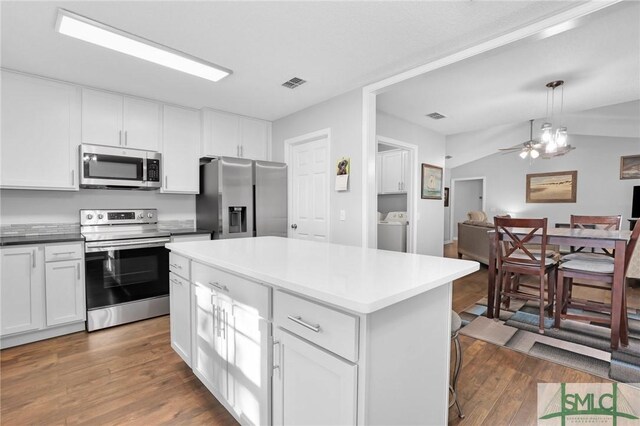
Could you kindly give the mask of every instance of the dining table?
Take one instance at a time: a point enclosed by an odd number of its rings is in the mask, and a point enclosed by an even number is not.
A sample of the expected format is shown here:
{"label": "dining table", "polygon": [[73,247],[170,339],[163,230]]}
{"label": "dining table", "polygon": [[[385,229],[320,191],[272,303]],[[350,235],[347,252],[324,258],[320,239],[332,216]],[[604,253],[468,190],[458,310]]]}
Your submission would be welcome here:
{"label": "dining table", "polygon": [[[631,236],[631,231],[622,230],[587,229],[577,228],[547,228],[547,244],[551,245],[606,249],[614,254],[614,268],[612,288],[612,308],[611,349],[617,349],[621,343],[624,347],[628,345],[628,333],[626,325],[626,319],[622,316],[626,309],[623,305],[625,299],[625,279],[624,275],[626,248]],[[491,230],[489,239],[490,243],[488,274],[487,318],[494,318],[494,311],[496,304],[501,302],[496,277],[496,257],[498,245],[496,234],[496,230]],[[509,231],[518,236],[524,236],[531,232],[531,228],[514,228]],[[540,244],[542,231],[538,230],[526,244]],[[508,241],[510,237],[502,231],[499,240]]]}

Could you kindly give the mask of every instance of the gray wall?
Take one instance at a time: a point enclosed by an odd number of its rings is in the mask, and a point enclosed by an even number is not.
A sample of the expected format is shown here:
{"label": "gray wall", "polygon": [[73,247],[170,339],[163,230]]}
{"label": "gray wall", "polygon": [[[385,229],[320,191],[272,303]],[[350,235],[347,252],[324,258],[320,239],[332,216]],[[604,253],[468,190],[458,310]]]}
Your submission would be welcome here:
{"label": "gray wall", "polygon": [[378,212],[385,213],[385,214],[392,211],[407,211],[407,194],[385,194],[381,195],[378,195]]}
{"label": "gray wall", "polygon": [[0,216],[3,224],[46,223],[79,223],[79,209],[138,208],[157,208],[159,220],[195,220],[195,195],[162,194],[156,191],[102,190],[81,189],[77,192],[28,190],[7,190],[0,190]]}
{"label": "gray wall", "polygon": [[[272,161],[284,161],[284,141],[288,139],[328,128],[331,130],[330,160],[333,164],[342,157],[351,157],[349,191],[339,192],[334,191],[335,180],[332,175],[330,181],[330,225],[329,242],[350,245],[362,245],[362,169],[363,165],[362,156],[362,90],[358,89],[313,106],[273,122],[272,132]],[[343,222],[339,220],[339,210],[345,210],[347,216]]]}
{"label": "gray wall", "polygon": [[[627,219],[631,213],[632,189],[634,185],[640,185],[640,180],[619,180],[620,157],[624,155],[640,155],[640,138],[599,137],[577,135],[570,135],[570,143],[577,148],[566,155],[547,160],[539,159],[532,161],[520,159],[516,153],[503,155],[499,153],[451,169],[451,178],[475,177],[486,176],[486,190],[485,197],[487,214],[491,217],[497,214],[509,213],[517,217],[548,217],[550,223],[568,223],[570,214],[603,215],[623,215],[623,228],[628,229]],[[577,203],[526,203],[526,175],[530,173],[538,173],[577,170]]]}

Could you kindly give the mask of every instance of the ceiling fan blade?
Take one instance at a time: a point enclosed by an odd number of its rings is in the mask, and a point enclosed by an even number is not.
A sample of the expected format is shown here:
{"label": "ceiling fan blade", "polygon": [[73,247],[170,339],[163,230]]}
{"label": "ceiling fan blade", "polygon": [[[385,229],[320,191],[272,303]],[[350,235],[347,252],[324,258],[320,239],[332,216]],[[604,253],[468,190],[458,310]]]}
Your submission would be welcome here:
{"label": "ceiling fan blade", "polygon": [[504,148],[498,150],[500,151],[511,151],[522,150],[522,147],[513,147],[511,148]]}

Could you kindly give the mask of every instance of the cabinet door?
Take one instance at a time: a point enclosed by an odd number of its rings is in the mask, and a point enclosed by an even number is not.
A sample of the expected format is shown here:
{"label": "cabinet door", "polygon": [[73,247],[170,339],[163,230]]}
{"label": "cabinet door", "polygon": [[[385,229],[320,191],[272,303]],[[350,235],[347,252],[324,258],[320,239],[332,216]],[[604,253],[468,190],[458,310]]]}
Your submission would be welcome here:
{"label": "cabinet door", "polygon": [[28,246],[22,246],[17,248],[4,248],[0,250],[1,262],[1,270],[0,293],[1,322],[0,335],[5,335],[39,329],[43,327],[43,303],[42,299],[44,283],[44,256],[42,247]]}
{"label": "cabinet door", "polygon": [[85,306],[83,260],[70,260],[68,261],[50,262],[46,263],[45,285],[46,309],[46,325],[51,326],[84,320],[86,313]]}
{"label": "cabinet door", "polygon": [[381,185],[382,193],[395,193],[402,192],[403,173],[402,152],[400,151],[395,151],[382,154],[382,176]]}
{"label": "cabinet door", "polygon": [[161,115],[160,105],[156,103],[140,99],[124,97],[123,129],[124,133],[123,138],[123,145],[128,148],[141,149],[141,150],[158,151],[159,147]]}
{"label": "cabinet door", "polygon": [[189,282],[172,273],[170,275],[170,322],[171,346],[190,367],[191,365],[191,320],[190,311],[191,303],[190,286]]}
{"label": "cabinet door", "polygon": [[112,146],[123,146],[123,97],[119,95],[106,92],[98,91],[87,89],[82,89],[82,143]]}
{"label": "cabinet door", "polygon": [[200,138],[200,115],[198,111],[170,106],[164,106],[163,113],[163,148],[162,163],[163,182],[162,193],[199,193],[199,160]]}
{"label": "cabinet door", "polygon": [[80,143],[80,92],[78,88],[46,80],[2,71],[2,106],[1,125],[0,186],[4,188],[23,188],[65,190],[78,190],[78,147]]}
{"label": "cabinet door", "polygon": [[203,155],[240,157],[240,117],[236,115],[208,110],[203,111],[203,140]]}
{"label": "cabinet door", "polygon": [[241,128],[240,157],[256,160],[268,160],[267,156],[270,130],[270,123],[265,121],[247,118],[240,118]]}
{"label": "cabinet door", "polygon": [[357,367],[322,350],[280,329],[274,330],[273,425],[296,425],[300,424],[339,425],[356,424],[357,402]]}
{"label": "cabinet door", "polygon": [[226,314],[228,333],[228,386],[229,392],[228,401],[243,424],[265,425],[269,424],[270,414],[270,402],[269,397],[271,364],[269,346],[270,327],[268,322],[261,318],[249,307],[233,303],[230,314]]}

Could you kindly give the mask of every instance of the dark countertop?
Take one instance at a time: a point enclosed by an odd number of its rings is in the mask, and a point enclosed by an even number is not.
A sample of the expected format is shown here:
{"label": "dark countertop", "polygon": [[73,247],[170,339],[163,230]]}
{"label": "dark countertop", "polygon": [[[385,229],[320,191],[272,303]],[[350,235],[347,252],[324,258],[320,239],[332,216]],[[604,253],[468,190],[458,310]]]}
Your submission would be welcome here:
{"label": "dark countertop", "polygon": [[171,235],[180,235],[201,234],[211,234],[212,232],[213,231],[202,229],[201,229],[179,228],[175,229],[163,229],[163,231],[167,231],[171,233]]}
{"label": "dark countertop", "polygon": [[33,244],[42,244],[68,242],[84,241],[84,237],[79,233],[72,233],[70,234],[49,234],[25,236],[4,236],[0,237],[0,246],[24,245]]}

